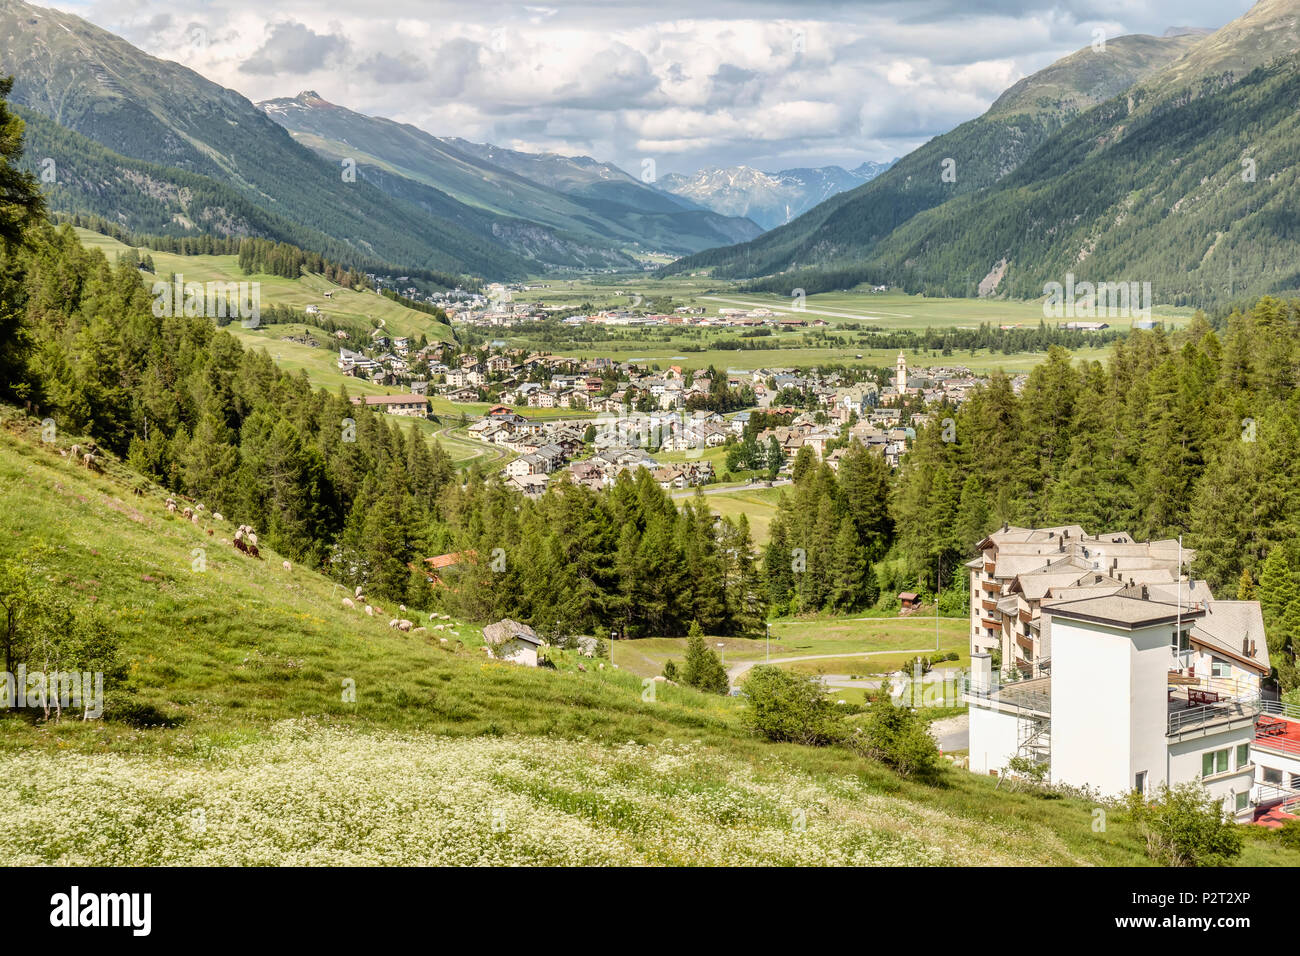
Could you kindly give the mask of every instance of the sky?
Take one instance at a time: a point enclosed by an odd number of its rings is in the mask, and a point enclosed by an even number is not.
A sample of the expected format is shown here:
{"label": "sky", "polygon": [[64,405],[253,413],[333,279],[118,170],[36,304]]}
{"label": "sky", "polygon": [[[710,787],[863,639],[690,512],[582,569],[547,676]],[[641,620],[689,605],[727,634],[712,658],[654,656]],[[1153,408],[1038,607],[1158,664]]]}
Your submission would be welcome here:
{"label": "sky", "polygon": [[1172,27],[1219,27],[1251,7],[1249,0],[860,0],[856,3],[674,0],[524,4],[479,0],[311,3],[300,0],[45,0],[126,38],[150,54],[181,63],[255,101],[313,90],[330,102],[418,126],[432,133],[528,151],[592,156],[639,175],[651,162],[657,175],[739,164],[765,170],[887,161],[982,113],[1007,86],[1102,36],[1163,32]]}

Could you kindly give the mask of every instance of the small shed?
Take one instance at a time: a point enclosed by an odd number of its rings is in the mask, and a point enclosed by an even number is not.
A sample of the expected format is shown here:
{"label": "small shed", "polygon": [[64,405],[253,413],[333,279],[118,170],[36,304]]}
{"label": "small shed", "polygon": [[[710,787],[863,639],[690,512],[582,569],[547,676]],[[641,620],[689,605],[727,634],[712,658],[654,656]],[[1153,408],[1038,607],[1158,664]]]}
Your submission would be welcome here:
{"label": "small shed", "polygon": [[901,610],[906,611],[912,610],[920,606],[921,602],[918,594],[909,591],[900,593],[899,598]]}
{"label": "small shed", "polygon": [[544,642],[530,626],[508,619],[504,619],[496,623],[484,626],[483,635],[486,644],[496,658],[531,667],[536,667],[538,663],[538,651]]}

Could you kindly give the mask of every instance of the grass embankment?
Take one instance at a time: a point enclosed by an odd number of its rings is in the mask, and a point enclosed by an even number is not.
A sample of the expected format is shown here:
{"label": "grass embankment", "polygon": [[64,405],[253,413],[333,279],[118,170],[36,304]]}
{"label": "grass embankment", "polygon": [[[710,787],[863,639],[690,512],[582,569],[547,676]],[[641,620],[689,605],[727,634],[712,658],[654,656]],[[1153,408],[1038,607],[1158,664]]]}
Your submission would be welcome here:
{"label": "grass embankment", "polygon": [[[18,713],[0,718],[0,848],[11,863],[605,863],[1142,863],[1141,845],[1121,814],[1112,814],[1106,833],[1094,833],[1088,803],[993,791],[993,781],[950,770],[935,787],[909,782],[844,750],[767,744],[744,733],[739,702],[660,685],[650,700],[636,674],[567,660],[562,671],[526,669],[486,660],[470,624],[409,635],[388,628],[389,601],[375,618],[341,607],[342,589],[305,567],[285,570],[274,552],[254,561],[229,547],[233,523],[198,527],[166,512],[159,489],[132,496],[136,480],[112,460],[105,475],[88,474],[38,439],[37,424],[6,408],[0,418],[0,511],[7,516],[0,557],[16,555],[41,540],[54,549],[42,573],[53,583],[112,613],[129,677],[108,693],[155,707],[175,726],[142,728],[111,719],[39,724]],[[1251,841],[1246,862],[1300,863],[1270,843]],[[195,549],[205,550],[206,570],[192,571]],[[342,699],[345,680],[355,685],[355,704]]]}

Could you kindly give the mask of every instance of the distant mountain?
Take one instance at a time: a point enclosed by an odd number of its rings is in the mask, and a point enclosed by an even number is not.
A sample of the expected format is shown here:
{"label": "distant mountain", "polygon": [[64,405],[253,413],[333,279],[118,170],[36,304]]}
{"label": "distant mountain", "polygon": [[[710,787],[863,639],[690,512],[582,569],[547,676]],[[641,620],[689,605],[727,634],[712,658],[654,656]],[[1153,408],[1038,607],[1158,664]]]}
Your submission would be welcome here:
{"label": "distant mountain", "polygon": [[520,276],[536,268],[492,233],[491,222],[446,196],[425,208],[397,199],[364,181],[346,182],[339,169],[300,145],[245,98],[176,63],[151,57],[118,37],[72,15],[11,0],[0,0],[0,73],[15,75],[12,102],[43,118],[30,124],[27,163],[53,159],[53,169],[64,171],[49,188],[56,209],[101,214],[132,230],[265,236],[296,241],[343,261],[385,262],[401,267],[502,277]]}
{"label": "distant mountain", "polygon": [[363,177],[393,194],[410,191],[401,178],[444,193],[467,205],[555,230],[561,239],[620,254],[654,252],[683,254],[715,245],[751,239],[762,231],[757,225],[742,218],[724,216],[670,198],[611,165],[588,158],[525,153],[453,138],[440,138],[411,125],[365,115],[328,102],[311,90],[296,96],[265,101],[258,106],[302,144],[333,161],[354,159]]}
{"label": "distant mountain", "polygon": [[657,183],[661,189],[723,214],[748,217],[767,230],[782,225],[836,194],[856,187],[875,178],[892,164],[867,161],[850,171],[838,166],[786,169],[772,174],[744,166],[700,169],[694,175],[668,174]]}
{"label": "distant mountain", "polygon": [[1051,137],[1013,172],[988,189],[960,196],[916,216],[876,243],[859,263],[841,268],[836,284],[855,278],[939,294],[1041,295],[1045,282],[1064,282],[1068,272],[1085,282],[1150,282],[1153,301],[1196,306],[1224,305],[1266,294],[1293,295],[1300,289],[1300,234],[1296,229],[1295,203],[1300,176],[1293,145],[1300,140],[1300,32],[1300,0],[1266,0],[1127,92],[1082,114]]}
{"label": "distant mountain", "polygon": [[[1012,85],[983,115],[927,142],[868,183],[832,197],[790,222],[746,244],[703,252],[674,263],[668,271],[711,269],[721,276],[760,276],[791,270],[839,267],[864,261],[875,244],[917,214],[965,194],[988,188],[1013,172],[1051,136],[1084,111],[1110,99],[1175,61],[1202,40],[1198,35],[1170,37],[1132,36],[1108,39],[1104,54],[1085,48]],[[940,176],[947,165],[955,174],[948,181]]]}

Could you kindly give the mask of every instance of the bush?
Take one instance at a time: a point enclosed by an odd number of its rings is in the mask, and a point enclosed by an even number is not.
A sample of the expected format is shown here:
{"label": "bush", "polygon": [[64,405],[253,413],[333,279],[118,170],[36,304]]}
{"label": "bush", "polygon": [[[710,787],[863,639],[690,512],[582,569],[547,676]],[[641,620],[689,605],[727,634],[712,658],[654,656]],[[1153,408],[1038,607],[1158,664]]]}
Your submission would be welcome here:
{"label": "bush", "polygon": [[1198,783],[1190,782],[1171,788],[1163,784],[1155,800],[1150,802],[1136,790],[1127,797],[1127,807],[1146,841],[1147,856],[1166,866],[1227,866],[1241,851],[1244,838],[1218,799],[1207,793]]}
{"label": "bush", "polygon": [[940,763],[940,756],[936,742],[929,734],[925,720],[909,707],[895,705],[889,697],[881,695],[871,704],[865,726],[850,739],[858,751],[889,766],[902,776],[932,779],[937,776]]}
{"label": "bush", "polygon": [[744,684],[747,701],[745,716],[747,726],[755,733],[771,741],[820,746],[832,743],[842,736],[839,723],[832,705],[827,700],[820,680],[791,673],[772,666],[758,665],[751,670]]}

